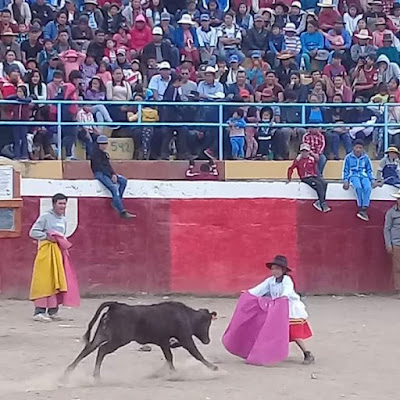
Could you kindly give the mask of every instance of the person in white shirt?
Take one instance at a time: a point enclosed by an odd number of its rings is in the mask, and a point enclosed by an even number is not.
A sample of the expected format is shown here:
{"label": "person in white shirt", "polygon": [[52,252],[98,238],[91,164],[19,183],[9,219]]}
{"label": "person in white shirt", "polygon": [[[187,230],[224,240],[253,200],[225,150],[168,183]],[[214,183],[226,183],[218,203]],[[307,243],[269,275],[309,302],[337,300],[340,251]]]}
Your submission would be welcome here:
{"label": "person in white shirt", "polygon": [[234,23],[234,14],[230,11],[226,13],[224,19],[225,23],[221,25],[219,29],[217,34],[219,41],[219,52],[221,57],[227,60],[233,55],[237,56],[241,63],[245,58],[245,56],[241,50],[240,50],[242,42],[242,36],[240,28]]}
{"label": "person in white shirt", "polygon": [[215,53],[218,41],[217,36],[217,32],[215,28],[210,26],[210,18],[209,14],[202,14],[200,18],[201,26],[197,28],[197,35],[199,43],[200,53],[201,62],[215,67],[216,61],[216,55]]}
{"label": "person in white shirt", "polygon": [[299,295],[295,292],[293,280],[288,274],[292,270],[288,267],[287,258],[282,255],[277,255],[272,262],[265,263],[272,273],[272,276],[268,278],[255,287],[249,290],[249,293],[259,297],[268,296],[274,299],[281,297],[287,297],[289,301],[289,340],[296,343],[300,348],[304,355],[304,364],[308,365],[314,363],[315,359],[312,353],[308,351],[303,341],[313,336],[309,325],[307,321],[308,315],[304,304],[301,300]]}
{"label": "person in white shirt", "polygon": [[159,66],[159,74],[154,75],[150,80],[148,87],[153,92],[154,100],[157,101],[163,101],[163,96],[171,80],[171,67],[168,61],[162,61]]}

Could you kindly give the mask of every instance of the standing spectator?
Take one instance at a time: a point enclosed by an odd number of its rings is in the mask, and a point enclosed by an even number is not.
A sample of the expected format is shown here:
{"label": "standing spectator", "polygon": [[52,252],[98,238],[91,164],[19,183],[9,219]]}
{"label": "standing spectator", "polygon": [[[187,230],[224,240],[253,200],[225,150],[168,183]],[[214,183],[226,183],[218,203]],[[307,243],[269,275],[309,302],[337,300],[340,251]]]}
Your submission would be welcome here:
{"label": "standing spectator", "polygon": [[318,176],[323,177],[323,171],[327,161],[327,159],[324,153],[325,147],[325,138],[324,136],[319,128],[309,128],[307,133],[303,137],[303,143],[309,144],[310,148],[311,154],[315,159],[317,163],[318,171]]}
{"label": "standing spectator", "polygon": [[244,44],[247,52],[246,54],[247,56],[251,55],[255,51],[261,51],[261,57],[264,58],[266,54],[268,47],[268,38],[269,32],[265,25],[264,18],[258,14],[254,16],[254,26],[246,32],[247,33]]}
{"label": "standing spectator", "polygon": [[400,62],[399,52],[396,47],[393,46],[393,42],[392,35],[388,34],[384,34],[383,39],[383,47],[379,46],[379,47],[376,54],[378,58],[382,54],[387,56],[389,60],[389,61],[394,63],[399,64]]}
{"label": "standing spectator", "polygon": [[96,30],[95,35],[94,41],[92,41],[89,45],[87,50],[87,54],[94,56],[97,64],[100,65],[101,62],[104,56],[105,48],[106,48],[105,39],[105,32],[101,30]]}
{"label": "standing spectator", "polygon": [[353,62],[358,63],[360,57],[365,57],[371,54],[375,53],[376,49],[374,46],[369,43],[372,38],[369,34],[367,29],[362,29],[360,32],[355,34],[355,36],[358,40],[358,43],[353,44],[350,49],[351,58]]}
{"label": "standing spectator", "polygon": [[230,139],[232,150],[232,156],[234,160],[240,159],[244,158],[245,131],[246,123],[244,119],[244,111],[238,107],[234,112],[231,118],[229,118],[227,122],[228,126],[228,131]]}
{"label": "standing spectator", "polygon": [[159,101],[163,100],[164,94],[170,82],[171,78],[171,65],[165,61],[160,64],[159,69],[159,74],[153,76],[149,83],[148,88],[152,90],[155,101]]}
{"label": "standing spectator", "polygon": [[343,176],[343,180],[344,182],[343,187],[346,191],[350,188],[350,184],[354,188],[356,195],[358,208],[357,217],[365,221],[369,221],[369,217],[367,211],[370,204],[370,197],[372,188],[375,187],[375,181],[371,161],[369,157],[364,150],[364,142],[358,139],[353,142],[353,151],[346,156],[344,161]]}
{"label": "standing spectator", "polygon": [[51,20],[53,21],[48,22],[44,28],[43,33],[44,39],[50,39],[54,41],[58,36],[58,32],[66,30],[67,31],[69,36],[71,36],[71,31],[69,26],[68,25],[67,13],[64,11],[59,11],[57,14],[56,20]]}
{"label": "standing spectator", "polygon": [[326,205],[326,198],[327,182],[317,173],[317,163],[309,144],[303,143],[300,146],[300,154],[295,159],[292,164],[288,169],[288,184],[291,180],[294,169],[296,169],[301,181],[305,183],[317,192],[318,200],[312,204],[317,210],[325,213],[331,211],[331,208]]}
{"label": "standing spectator", "polygon": [[104,135],[100,135],[97,139],[97,146],[94,147],[91,159],[91,168],[95,178],[99,181],[111,192],[112,198],[112,206],[119,214],[122,219],[131,219],[137,216],[128,212],[124,207],[122,201],[123,196],[127,183],[127,179],[121,175],[115,173],[115,172],[111,165],[109,154],[106,152],[108,144],[108,138]]}
{"label": "standing spectator", "polygon": [[217,36],[217,32],[215,28],[210,26],[210,18],[209,14],[202,14],[200,18],[201,26],[196,29],[199,44],[200,58],[201,63],[210,65],[215,67],[216,61],[216,51],[218,40]]}
{"label": "standing spectator", "polygon": [[398,295],[400,292],[400,228],[399,224],[400,220],[400,193],[396,193],[391,195],[396,199],[396,204],[393,206],[386,212],[385,217],[384,234],[385,246],[388,253],[392,258],[392,266],[393,286]]}
{"label": "standing spectator", "polygon": [[151,28],[147,25],[145,17],[141,14],[136,17],[134,25],[130,32],[131,38],[130,42],[131,56],[134,58],[138,57],[142,52],[145,46],[151,42],[153,38]]}
{"label": "standing spectator", "polygon": [[222,24],[218,31],[219,45],[219,51],[221,56],[227,60],[233,55],[237,56],[241,63],[245,57],[241,50],[242,36],[240,28],[234,23],[234,15],[232,12],[228,12],[224,18],[224,24]]}
{"label": "standing spectator", "polygon": [[380,161],[377,173],[377,181],[380,182],[380,185],[386,184],[394,186],[400,189],[400,161],[399,159],[400,153],[397,147],[391,146],[385,151],[385,155]]}
{"label": "standing spectator", "polygon": [[32,26],[29,31],[29,35],[28,39],[22,42],[21,45],[22,60],[25,64],[28,59],[37,59],[39,54],[43,48],[43,44],[39,40],[39,36],[40,38],[42,32],[40,28],[36,26]]}
{"label": "standing spectator", "polygon": [[257,126],[251,126],[247,125],[245,129],[245,136],[246,146],[245,159],[255,159],[258,153],[258,143],[256,139],[258,127],[258,124],[260,121],[259,113],[256,107],[250,106],[247,111],[245,120],[247,124],[252,124]]}
{"label": "standing spectator", "polygon": [[41,21],[42,26],[44,26],[55,18],[55,13],[53,8],[47,3],[46,4],[46,0],[36,0],[35,2],[31,3],[30,9],[31,7],[32,21],[37,20]]}
{"label": "standing spectator", "polygon": [[[262,159],[272,160],[274,157],[272,149],[273,141],[273,137],[275,133],[275,129],[273,127],[274,122],[274,118],[273,111],[271,107],[263,107],[260,112],[261,119],[260,124],[264,124],[266,126],[259,126],[257,134],[258,144],[258,155],[260,155]],[[265,89],[269,91],[271,89]]]}
{"label": "standing spectator", "polygon": [[[300,37],[302,49],[302,57],[304,61],[307,72],[311,70],[311,64],[312,60],[317,60],[319,54],[321,59],[321,56],[325,46],[323,34],[317,30],[317,25],[315,21],[311,21],[307,23],[307,31],[302,33]],[[326,54],[325,61],[328,57]]]}
{"label": "standing spectator", "polygon": [[8,4],[8,8],[11,12],[11,18],[13,23],[19,24],[23,24],[27,27],[29,27],[31,23],[32,17],[31,10],[28,3],[26,1],[22,0],[12,0],[12,3]]}
{"label": "standing spectator", "polygon": [[104,16],[102,12],[98,7],[98,3],[97,0],[84,0],[84,7],[83,14],[81,15],[86,15],[88,18],[88,24],[91,29],[95,31],[97,31],[103,28],[104,22]]}
{"label": "standing spectator", "polygon": [[178,48],[181,55],[190,60],[196,65],[199,65],[200,61],[199,48],[199,43],[196,30],[194,26],[195,24],[189,14],[183,14],[181,18],[178,22],[179,26],[175,31],[175,38],[174,42]]}
{"label": "standing spectator", "polygon": [[0,60],[4,60],[6,53],[10,50],[14,52],[16,60],[20,61],[22,60],[22,56],[20,46],[19,44],[15,42],[15,34],[10,30],[1,33],[0,36],[1,41],[0,42]]}

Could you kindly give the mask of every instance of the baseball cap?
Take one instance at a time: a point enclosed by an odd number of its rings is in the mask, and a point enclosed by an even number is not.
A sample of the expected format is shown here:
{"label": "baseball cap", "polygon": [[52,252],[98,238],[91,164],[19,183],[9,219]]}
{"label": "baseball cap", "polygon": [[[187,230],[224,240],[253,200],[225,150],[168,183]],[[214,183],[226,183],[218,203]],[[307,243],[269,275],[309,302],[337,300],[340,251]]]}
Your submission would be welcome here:
{"label": "baseball cap", "polygon": [[170,21],[171,19],[171,17],[169,13],[167,12],[162,12],[161,15],[161,20],[165,20],[163,21],[167,20]]}
{"label": "baseball cap", "polygon": [[239,57],[236,55],[231,55],[229,59],[229,63],[234,63],[239,62]]}
{"label": "baseball cap", "polygon": [[161,36],[163,35],[163,31],[161,27],[154,27],[152,32],[154,36],[155,35],[159,35]]}
{"label": "baseball cap", "polygon": [[126,55],[126,50],[123,48],[119,48],[121,49],[118,49],[116,54],[118,54],[116,55],[120,54]]}
{"label": "baseball cap", "polygon": [[210,21],[210,18],[209,14],[201,14],[200,20],[203,21]]}
{"label": "baseball cap", "polygon": [[268,97],[272,97],[273,96],[273,92],[272,89],[268,88],[265,88],[262,92],[262,96]]}
{"label": "baseball cap", "polygon": [[164,61],[160,63],[159,66],[159,70],[166,69],[171,69],[170,63],[168,61]]}
{"label": "baseball cap", "polygon": [[302,143],[300,146],[300,151],[307,150],[305,151],[309,151],[311,150],[310,145],[306,143]]}
{"label": "baseball cap", "polygon": [[241,89],[239,92],[239,96],[242,97],[250,97],[250,92],[246,89]]}
{"label": "baseball cap", "polygon": [[139,16],[138,14],[135,20],[135,22],[146,22],[145,16],[143,14],[139,14]]}
{"label": "baseball cap", "polygon": [[97,139],[97,143],[100,144],[107,144],[108,142],[108,137],[105,135],[99,135]]}
{"label": "baseball cap", "polygon": [[254,50],[251,54],[251,58],[261,58],[261,51],[257,50]]}

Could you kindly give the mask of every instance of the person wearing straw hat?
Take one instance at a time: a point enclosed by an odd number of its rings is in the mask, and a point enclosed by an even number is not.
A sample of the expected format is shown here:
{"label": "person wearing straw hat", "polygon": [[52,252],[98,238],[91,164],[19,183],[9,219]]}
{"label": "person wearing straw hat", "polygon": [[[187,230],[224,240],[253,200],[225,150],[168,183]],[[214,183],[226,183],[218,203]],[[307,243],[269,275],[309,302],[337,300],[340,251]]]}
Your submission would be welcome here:
{"label": "person wearing straw hat", "polygon": [[377,178],[381,185],[386,184],[394,186],[400,189],[400,159],[399,161],[400,152],[396,146],[391,146],[385,151],[385,155],[380,161],[377,173]]}
{"label": "person wearing straw hat", "polygon": [[353,44],[350,49],[351,59],[357,64],[361,56],[365,57],[370,54],[375,53],[376,49],[371,43],[370,45],[370,40],[372,40],[372,36],[369,33],[367,29],[362,29],[357,34],[356,32],[354,36],[358,39],[358,43]]}
{"label": "person wearing straw hat", "polygon": [[178,27],[175,31],[175,43],[181,55],[186,58],[191,59],[196,66],[200,63],[199,46],[198,38],[194,22],[189,14],[183,14],[178,23]]}
{"label": "person wearing straw hat", "polygon": [[384,234],[385,246],[387,251],[392,257],[392,269],[393,283],[394,289],[400,296],[400,191],[391,195],[396,199],[396,203],[387,211],[385,215]]}
{"label": "person wearing straw hat", "polygon": [[376,53],[377,57],[378,57],[383,54],[387,56],[390,62],[395,62],[393,63],[399,64],[400,62],[400,58],[398,49],[393,45],[393,41],[392,34],[386,33],[383,36],[383,47],[379,47]]}
{"label": "person wearing straw hat", "polygon": [[285,87],[290,83],[290,79],[292,72],[300,70],[297,63],[296,65],[295,59],[295,55],[289,51],[285,50],[279,54],[278,54],[277,58],[280,62],[280,64],[275,70],[276,75],[280,84]]}
{"label": "person wearing straw hat", "polygon": [[312,337],[312,331],[307,321],[308,315],[305,305],[301,300],[300,296],[296,293],[293,280],[289,274],[293,269],[288,266],[288,262],[286,257],[282,255],[276,255],[272,261],[266,263],[267,268],[271,270],[272,275],[258,285],[247,291],[252,295],[259,297],[268,296],[274,300],[281,297],[287,297],[289,301],[289,341],[297,344],[303,353],[304,357],[303,365],[309,365],[315,362],[315,358],[311,352],[305,346],[304,340]]}
{"label": "person wearing straw hat", "polygon": [[318,20],[319,28],[323,30],[324,31],[328,31],[328,30],[333,28],[336,20],[340,17],[341,17],[339,12],[334,8],[334,5],[332,0],[322,0],[322,2],[317,4],[321,9],[320,14],[319,12]]}
{"label": "person wearing straw hat", "polygon": [[298,65],[300,61],[300,57],[298,57],[301,51],[301,43],[299,35],[297,33],[295,24],[291,22],[288,22],[283,29],[284,33],[285,46],[285,50],[291,52],[296,58]]}

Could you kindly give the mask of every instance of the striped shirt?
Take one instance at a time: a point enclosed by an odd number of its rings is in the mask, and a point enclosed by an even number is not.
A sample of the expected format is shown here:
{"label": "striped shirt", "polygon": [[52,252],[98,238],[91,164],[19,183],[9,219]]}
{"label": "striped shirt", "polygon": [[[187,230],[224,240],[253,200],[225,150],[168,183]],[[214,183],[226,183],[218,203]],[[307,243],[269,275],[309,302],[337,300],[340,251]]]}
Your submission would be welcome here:
{"label": "striped shirt", "polygon": [[285,49],[295,54],[299,54],[301,51],[301,42],[299,37],[297,36],[290,37],[286,35],[285,36]]}

